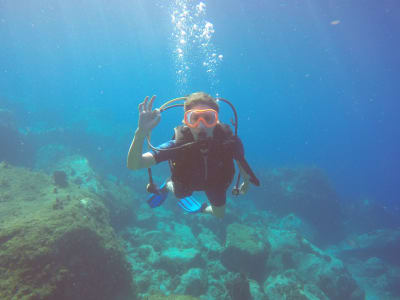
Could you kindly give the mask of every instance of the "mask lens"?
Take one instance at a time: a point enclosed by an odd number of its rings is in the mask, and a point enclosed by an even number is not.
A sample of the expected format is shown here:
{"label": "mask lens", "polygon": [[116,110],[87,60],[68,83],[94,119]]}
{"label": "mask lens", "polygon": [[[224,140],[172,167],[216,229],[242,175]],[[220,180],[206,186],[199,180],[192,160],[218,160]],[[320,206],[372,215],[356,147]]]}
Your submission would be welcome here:
{"label": "mask lens", "polygon": [[206,122],[207,123],[211,124],[213,120],[213,116],[209,114],[204,114],[203,118]]}
{"label": "mask lens", "polygon": [[189,119],[191,124],[195,124],[197,121],[198,123],[198,121],[200,117],[200,115],[194,112],[190,114],[190,119]]}
{"label": "mask lens", "polygon": [[191,110],[186,112],[185,115],[185,122],[188,126],[193,127],[197,127],[199,124],[199,122],[202,122],[205,126],[210,127],[215,126],[217,122],[218,118],[217,112],[215,110],[211,109],[205,109],[203,110]]}

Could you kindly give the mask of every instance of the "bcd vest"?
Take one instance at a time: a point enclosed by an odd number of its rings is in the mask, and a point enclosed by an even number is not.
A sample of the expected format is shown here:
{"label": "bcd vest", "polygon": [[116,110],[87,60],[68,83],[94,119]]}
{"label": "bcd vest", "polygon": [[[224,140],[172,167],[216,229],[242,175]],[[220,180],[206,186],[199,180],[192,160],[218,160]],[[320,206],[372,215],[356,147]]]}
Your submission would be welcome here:
{"label": "bcd vest", "polygon": [[[169,162],[172,175],[171,179],[176,187],[181,187],[190,191],[213,189],[225,189],[229,186],[233,179],[235,171],[233,161],[236,142],[229,125],[225,124],[217,124],[213,132],[213,137],[180,149],[174,159]],[[179,126],[173,129],[175,130],[174,138],[177,146],[183,145],[194,141],[194,138],[187,126]]]}

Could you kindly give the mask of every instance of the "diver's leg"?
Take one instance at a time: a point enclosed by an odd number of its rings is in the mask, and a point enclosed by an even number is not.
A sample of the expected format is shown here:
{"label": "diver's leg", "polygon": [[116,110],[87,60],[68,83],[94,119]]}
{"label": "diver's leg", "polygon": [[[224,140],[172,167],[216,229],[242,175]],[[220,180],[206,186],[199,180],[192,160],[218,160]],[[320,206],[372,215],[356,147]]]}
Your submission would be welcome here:
{"label": "diver's leg", "polygon": [[204,213],[208,213],[213,215],[218,218],[223,218],[225,214],[225,210],[226,206],[225,205],[221,206],[217,206],[209,205],[203,210]]}
{"label": "diver's leg", "polygon": [[168,179],[165,185],[166,188],[173,194],[175,194],[174,189],[174,185],[171,179]]}
{"label": "diver's leg", "polygon": [[225,214],[226,204],[226,190],[220,189],[222,190],[206,190],[205,192],[211,204],[207,206],[202,210],[204,213],[208,213],[213,215],[218,218],[223,218]]}
{"label": "diver's leg", "polygon": [[185,186],[178,182],[174,182],[170,179],[169,178],[166,182],[165,187],[171,192],[172,192],[177,199],[180,199],[191,196],[193,193],[193,191],[185,187]]}

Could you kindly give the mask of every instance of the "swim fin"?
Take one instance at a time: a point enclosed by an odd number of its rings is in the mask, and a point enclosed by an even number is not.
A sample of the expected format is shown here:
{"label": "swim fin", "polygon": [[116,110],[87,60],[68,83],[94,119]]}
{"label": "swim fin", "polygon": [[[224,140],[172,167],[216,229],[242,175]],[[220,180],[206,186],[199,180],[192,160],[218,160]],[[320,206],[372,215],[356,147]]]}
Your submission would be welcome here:
{"label": "swim fin", "polygon": [[147,202],[151,208],[154,208],[159,206],[164,202],[168,195],[168,190],[166,187],[166,182],[164,182],[160,187],[158,190],[158,193],[152,193],[147,200]]}
{"label": "swim fin", "polygon": [[202,212],[203,208],[204,205],[201,205],[193,196],[189,196],[189,197],[179,199],[178,201],[178,205],[184,210],[189,213],[195,213]]}

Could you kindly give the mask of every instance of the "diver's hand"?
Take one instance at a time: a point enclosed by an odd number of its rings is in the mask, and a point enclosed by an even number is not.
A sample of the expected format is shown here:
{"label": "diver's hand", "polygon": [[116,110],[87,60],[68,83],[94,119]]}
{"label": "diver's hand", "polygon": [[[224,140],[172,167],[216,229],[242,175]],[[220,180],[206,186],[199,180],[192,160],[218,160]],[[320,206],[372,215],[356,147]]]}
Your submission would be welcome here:
{"label": "diver's hand", "polygon": [[241,195],[245,195],[247,192],[249,188],[249,182],[250,181],[246,180],[240,185],[239,190],[239,194]]}
{"label": "diver's hand", "polygon": [[160,112],[158,109],[152,110],[152,106],[156,96],[152,96],[152,97],[149,102],[148,100],[149,98],[150,97],[146,96],[143,102],[138,105],[139,112],[138,131],[143,134],[145,135],[149,134],[152,129],[160,122],[161,116]]}

